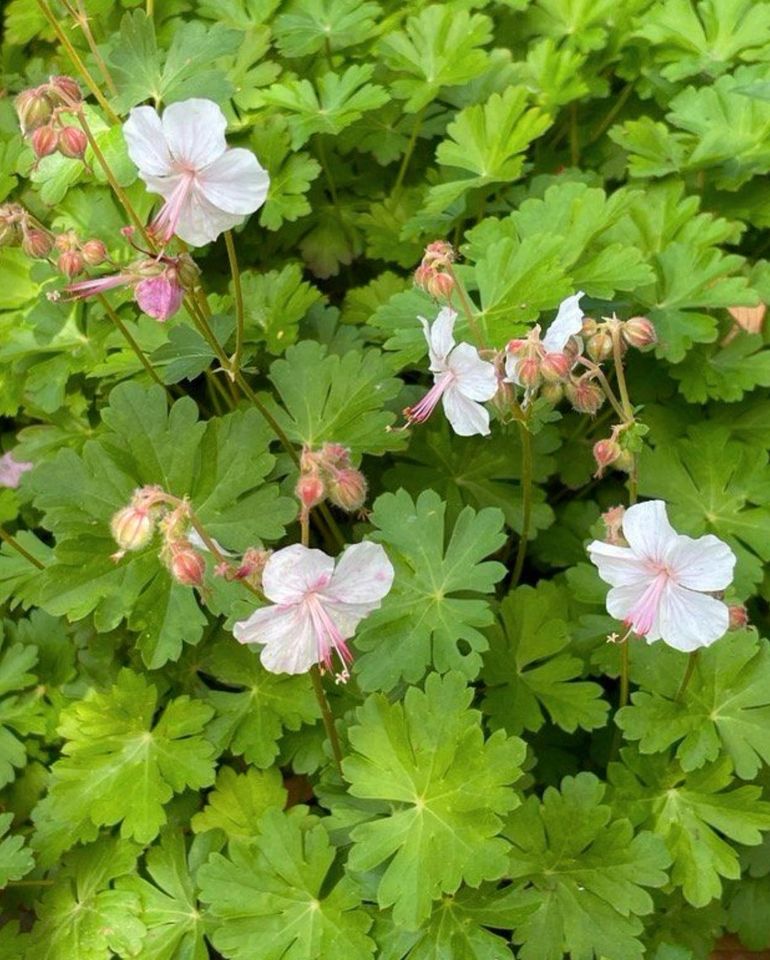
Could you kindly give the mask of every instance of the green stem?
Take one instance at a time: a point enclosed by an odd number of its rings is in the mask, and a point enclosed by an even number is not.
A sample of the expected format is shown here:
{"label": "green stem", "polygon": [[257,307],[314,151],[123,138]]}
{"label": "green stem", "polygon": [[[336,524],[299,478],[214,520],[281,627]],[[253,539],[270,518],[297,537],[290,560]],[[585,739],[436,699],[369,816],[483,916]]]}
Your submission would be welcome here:
{"label": "green stem", "polygon": [[244,326],[244,306],[240,272],[233,238],[232,231],[227,230],[224,235],[232,277],[235,304],[236,322],[236,337],[235,350],[231,362],[231,376],[235,379],[239,373],[243,346]]}
{"label": "green stem", "polygon": [[579,128],[577,114],[577,105],[574,101],[570,107],[570,118],[569,133],[570,155],[571,164],[574,168],[579,165],[580,157],[580,151]]}
{"label": "green stem", "polygon": [[167,390],[166,386],[129,330],[109,303],[107,299],[103,294],[99,294],[98,299],[115,326],[118,328],[149,375],[154,382]]}
{"label": "green stem", "polygon": [[533,459],[532,438],[525,421],[520,420],[519,424],[522,448],[522,474],[521,479],[522,501],[522,528],[512,575],[511,588],[515,587],[519,581],[522,573],[526,555],[531,521],[533,488]]}
{"label": "green stem", "polygon": [[152,19],[154,15],[154,0],[146,0],[146,16],[150,19]]}
{"label": "green stem", "polygon": [[417,113],[408,144],[400,165],[396,180],[392,192],[392,196],[396,197],[400,194],[403,184],[422,125],[426,108],[424,107]]}
{"label": "green stem", "polygon": [[627,705],[629,700],[629,645],[628,638],[621,643],[621,659],[620,688],[618,709],[621,709]]}
{"label": "green stem", "polygon": [[610,403],[615,411],[624,423],[627,419],[625,410],[616,397],[604,373],[600,367],[585,357],[579,356],[576,360],[591,371],[600,383]]}
{"label": "green stem", "polygon": [[341,778],[343,777],[342,766],[342,753],[330,706],[324,690],[320,670],[316,663],[311,668],[310,673],[316,697],[320,708],[325,730],[331,746],[335,764]]}
{"label": "green stem", "polygon": [[25,559],[36,567],[41,570],[45,569],[45,565],[28,551],[10,534],[0,525],[0,540],[6,543],[10,546]]}
{"label": "green stem", "polygon": [[591,135],[586,144],[587,146],[592,144],[598,140],[608,128],[625,104],[633,89],[633,83],[628,83],[618,96],[613,105],[604,118]]}
{"label": "green stem", "polygon": [[465,314],[468,321],[471,332],[479,348],[486,349],[486,345],[475,316],[475,311],[468,295],[464,287],[451,264],[447,264],[447,272],[452,278],[454,282],[454,291],[457,295],[462,309]]}
{"label": "green stem", "polygon": [[697,665],[698,661],[699,650],[696,649],[689,654],[686,670],[673,702],[680,702],[684,695]]}
{"label": "green stem", "polygon": [[[611,325],[611,333],[613,344],[613,357],[617,381],[626,422],[634,423],[634,411],[631,403],[627,386],[623,364],[620,325],[616,322]],[[629,475],[628,489],[629,493],[629,505],[635,504],[637,500],[638,486],[638,457],[634,454],[633,461]]]}
{"label": "green stem", "polygon": [[73,10],[66,4],[85,37],[98,68],[107,87],[113,97],[117,97],[117,89],[110,72],[106,64],[99,51],[88,22],[87,12],[83,5],[82,0],[78,0],[77,10]]}
{"label": "green stem", "polygon": [[67,36],[46,0],[37,0],[39,6],[55,33],[59,41],[65,49],[73,64],[87,86],[113,124],[120,124],[120,119],[112,109],[76,50]]}

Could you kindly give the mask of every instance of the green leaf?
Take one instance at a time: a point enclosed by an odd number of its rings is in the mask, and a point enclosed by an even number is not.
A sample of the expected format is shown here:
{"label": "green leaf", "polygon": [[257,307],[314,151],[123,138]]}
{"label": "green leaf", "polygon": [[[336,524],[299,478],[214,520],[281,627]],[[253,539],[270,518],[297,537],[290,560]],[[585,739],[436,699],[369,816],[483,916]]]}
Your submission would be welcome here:
{"label": "green leaf", "polygon": [[326,47],[330,51],[335,51],[362,43],[374,36],[377,31],[377,22],[383,11],[378,3],[350,0],[292,0],[275,20],[273,28],[277,46],[282,55],[289,57],[301,57],[316,53]]}
{"label": "green leaf", "polygon": [[139,952],[145,929],[139,918],[140,907],[138,897],[130,891],[116,890],[111,882],[134,871],[138,850],[134,845],[115,838],[108,838],[70,852],[55,878],[53,886],[45,892],[36,908],[38,918],[31,935],[27,956],[36,960],[110,960],[117,953],[122,956],[134,956]]}
{"label": "green leaf", "polygon": [[131,629],[139,633],[138,644],[146,665],[156,668],[180,655],[183,642],[194,643],[200,638],[205,619],[191,590],[174,582],[156,556],[161,546],[156,540],[117,563],[110,559],[115,550],[108,524],[114,513],[127,504],[134,488],[154,483],[178,497],[189,496],[206,531],[230,549],[243,550],[265,538],[279,538],[296,509],[290,501],[278,497],[277,486],[262,483],[275,461],[267,451],[272,433],[255,409],[199,423],[196,403],[186,396],[167,411],[164,390],[126,382],[112,390],[109,405],[102,412],[103,426],[96,440],[86,441],[81,456],[67,448],[40,466],[30,479],[38,507],[45,513],[44,525],[56,535],[56,563],[48,566],[43,576],[42,603],[47,611],[77,620],[93,612],[96,629],[108,632],[126,618]]}
{"label": "green leaf", "polygon": [[388,368],[379,350],[352,351],[342,356],[328,355],[325,347],[313,341],[302,341],[286,351],[285,359],[276,360],[270,367],[270,378],[278,391],[283,407],[266,397],[267,403],[276,419],[291,440],[315,449],[325,442],[335,442],[350,447],[356,459],[364,453],[380,454],[403,445],[403,436],[387,430],[396,417],[382,408],[397,394],[401,385],[397,379],[390,377]]}
{"label": "green leaf", "polygon": [[683,394],[689,403],[704,404],[710,398],[731,402],[739,400],[748,392],[760,386],[770,386],[770,351],[763,349],[762,336],[740,333],[726,345],[699,346],[690,351],[684,362],[671,368],[671,375],[680,383]]}
{"label": "green leaf", "polygon": [[0,889],[4,888],[9,881],[15,881],[20,879],[34,868],[34,860],[32,854],[26,846],[23,836],[12,834],[5,836],[9,829],[14,818],[14,813],[1,813],[0,818]]}
{"label": "green leaf", "polygon": [[492,23],[486,16],[443,4],[433,4],[407,20],[405,29],[387,34],[380,43],[380,52],[386,65],[397,74],[404,74],[391,82],[390,87],[397,98],[405,100],[404,110],[411,113],[421,110],[434,100],[442,87],[465,84],[480,76],[489,65],[488,53],[478,48],[490,42]]}
{"label": "green leaf", "polygon": [[371,923],[349,878],[345,877],[335,883],[330,872],[335,856],[322,821],[308,815],[304,807],[294,807],[287,813],[268,811],[259,823],[260,832],[253,846],[234,845],[229,859],[215,853],[199,871],[202,900],[209,904],[208,916],[213,928],[212,943],[229,960],[254,960],[254,944],[259,944],[260,960],[281,960],[292,957],[321,960],[338,956],[347,960],[368,960],[374,953],[375,943],[366,935]]}
{"label": "green leaf", "polygon": [[276,766],[264,771],[249,769],[243,774],[237,774],[232,767],[222,766],[219,771],[214,789],[209,793],[205,807],[192,818],[191,825],[195,833],[216,829],[222,829],[230,840],[250,840],[257,835],[259,822],[264,813],[271,808],[282,809],[286,806],[287,793],[283,785],[280,772]]}
{"label": "green leaf", "polygon": [[304,144],[314,134],[338,134],[368,111],[384,106],[388,101],[388,94],[380,85],[368,83],[375,68],[370,64],[356,64],[349,67],[341,74],[327,72],[318,78],[316,87],[308,79],[293,79],[271,85],[262,95],[264,102],[285,112],[288,125],[292,138],[292,148],[296,149]]}
{"label": "green leaf", "polygon": [[272,231],[278,230],[285,222],[293,222],[311,212],[311,206],[307,194],[311,184],[316,180],[322,170],[320,164],[307,153],[292,150],[288,131],[284,122],[277,116],[261,124],[252,137],[251,143],[261,162],[270,175],[270,182],[267,200],[260,214],[260,224]]}
{"label": "green leaf", "polygon": [[110,69],[118,90],[117,107],[122,112],[147,99],[166,103],[202,96],[221,103],[233,92],[222,70],[212,67],[212,62],[219,58],[236,52],[241,41],[241,34],[218,23],[210,27],[196,21],[177,21],[171,45],[166,53],[158,49],[152,18],[139,9],[124,15],[116,42],[109,56]]}
{"label": "green leaf", "polygon": [[229,690],[210,690],[207,700],[217,711],[208,731],[210,738],[222,749],[228,749],[248,762],[262,768],[270,767],[279,751],[278,742],[284,730],[297,730],[304,724],[311,724],[320,716],[308,675],[294,676],[270,673],[262,666],[257,652],[250,647],[237,645],[230,636],[210,651],[199,666],[203,673],[213,676],[220,684],[226,684]]}
{"label": "green leaf", "polygon": [[668,670],[662,670],[632,696],[632,705],[619,710],[616,720],[628,740],[639,741],[640,752],[645,754],[663,752],[676,743],[675,755],[686,773],[727,754],[731,758],[736,774],[744,780],[754,780],[763,763],[770,763],[770,643],[746,631],[729,634],[707,649],[700,651],[694,673],[683,695],[677,699],[679,678],[684,675],[685,656],[665,654]]}
{"label": "green leaf", "polygon": [[402,678],[411,684],[420,680],[431,666],[440,673],[459,669],[469,681],[478,675],[481,664],[481,652],[488,648],[487,640],[478,628],[491,625],[493,618],[487,598],[505,571],[501,564],[483,560],[504,543],[501,511],[491,508],[476,512],[469,507],[462,510],[450,532],[445,522],[446,505],[435,492],[426,489],[414,503],[404,490],[377,498],[370,519],[376,531],[371,538],[385,546],[396,571],[393,589],[384,600],[381,609],[369,616],[356,635],[356,647],[364,652],[356,663],[356,676],[363,689],[392,689]]}
{"label": "green leaf", "polygon": [[140,904],[139,916],[147,931],[142,943],[140,960],[208,960],[209,954],[204,937],[203,919],[198,909],[195,886],[190,871],[183,833],[176,830],[166,830],[161,836],[160,844],[151,848],[147,853],[145,866],[150,880],[134,875],[119,879],[117,885],[119,890],[135,895]]}
{"label": "green leaf", "polygon": [[302,280],[302,270],[298,264],[289,264],[282,269],[259,274],[253,271],[244,271],[241,278],[245,309],[245,336],[247,341],[265,342],[269,353],[280,354],[296,340],[298,324],[313,305],[322,301],[322,295],[314,286]]}
{"label": "green leaf", "polygon": [[478,711],[468,709],[473,693],[460,674],[452,673],[443,678],[431,673],[423,691],[410,686],[402,703],[391,703],[381,694],[371,695],[357,711],[358,724],[348,729],[352,752],[342,761],[351,796],[379,802],[372,818],[353,827],[350,869],[367,871],[388,862],[378,881],[377,901],[380,908],[392,906],[394,923],[414,930],[430,915],[432,901],[444,893],[454,893],[463,881],[473,886],[505,874],[506,844],[499,837],[503,816],[520,803],[511,784],[519,778],[525,751],[523,742],[499,731],[485,741]]}
{"label": "green leaf", "polygon": [[761,788],[747,785],[726,791],[732,780],[729,757],[687,775],[665,755],[641,758],[630,748],[622,751],[624,766],[619,763],[609,765],[609,778],[615,789],[614,802],[639,825],[652,830],[665,840],[673,861],[671,881],[681,887],[687,902],[701,908],[722,893],[721,878],[736,879],[740,876],[738,853],[729,840],[750,846],[759,844],[762,839],[761,831],[770,829],[770,803],[760,800]]}
{"label": "green leaf", "polygon": [[588,731],[605,725],[609,705],[602,697],[602,688],[594,682],[577,680],[583,674],[583,662],[565,651],[571,640],[568,626],[562,616],[567,606],[567,593],[552,583],[541,581],[536,589],[524,586],[512,591],[500,605],[500,624],[490,629],[490,649],[485,655],[482,676],[487,688],[481,709],[490,716],[493,729],[502,728],[513,734],[539,730],[545,721],[544,714],[564,730],[573,733],[578,726]]}
{"label": "green leaf", "polygon": [[727,542],[738,556],[734,586],[740,596],[746,595],[762,576],[763,563],[770,560],[770,511],[767,506],[767,453],[760,448],[747,446],[732,439],[728,428],[706,423],[689,429],[687,438],[643,450],[640,459],[640,494],[649,497],[660,497],[669,504],[671,520],[675,527],[695,537],[710,531]]}
{"label": "green leaf", "polygon": [[37,683],[37,676],[32,671],[38,661],[38,652],[36,646],[19,643],[10,644],[0,636],[0,788],[14,780],[15,770],[23,768],[27,761],[27,751],[22,738],[31,733],[44,733],[45,723],[41,711],[43,706],[38,695],[33,689]]}
{"label": "green leaf", "polygon": [[66,742],[63,748],[64,756],[53,764],[47,814],[62,823],[75,822],[86,814],[95,825],[121,825],[120,836],[146,843],[152,840],[166,821],[164,806],[173,796],[186,788],[200,789],[214,782],[214,748],[200,734],[213,712],[210,706],[183,696],[170,701],[157,719],[158,695],[156,688],[138,675],[124,668],[112,689],[104,693],[91,692],[85,699],[73,703],[62,712],[59,732]]}
{"label": "green leaf", "polygon": [[728,911],[728,929],[738,934],[742,944],[750,950],[761,951],[770,946],[770,878],[764,877],[757,879],[742,877],[729,904]]}
{"label": "green leaf", "polygon": [[563,779],[560,791],[548,786],[541,801],[532,795],[509,819],[504,834],[513,842],[509,875],[514,879],[526,879],[537,888],[540,899],[539,908],[514,931],[514,942],[523,944],[518,954],[524,960],[560,960],[566,951],[576,960],[590,960],[604,956],[619,960],[634,960],[643,956],[643,947],[638,938],[643,926],[638,917],[652,913],[653,901],[645,887],[661,887],[669,881],[665,870],[671,861],[661,840],[645,830],[636,835],[629,820],[613,818],[611,807],[603,803],[606,786],[590,773],[582,773]]}

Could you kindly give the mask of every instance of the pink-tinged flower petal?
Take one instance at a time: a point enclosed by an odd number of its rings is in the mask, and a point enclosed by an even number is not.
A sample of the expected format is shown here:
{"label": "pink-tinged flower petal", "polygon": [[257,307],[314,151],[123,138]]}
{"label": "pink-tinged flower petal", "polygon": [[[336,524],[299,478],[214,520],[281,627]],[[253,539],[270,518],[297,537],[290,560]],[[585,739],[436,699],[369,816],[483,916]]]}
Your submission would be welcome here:
{"label": "pink-tinged flower petal", "polygon": [[11,488],[17,488],[24,473],[32,469],[34,465],[32,462],[22,461],[17,461],[13,456],[11,452],[6,452],[0,459],[0,487]]}
{"label": "pink-tinged flower petal", "polygon": [[664,563],[668,553],[676,543],[678,536],[668,521],[665,503],[659,499],[630,506],[623,516],[623,534],[630,547],[640,558],[655,563]]}
{"label": "pink-tinged flower petal", "polygon": [[475,347],[466,343],[460,343],[452,351],[449,357],[448,364],[449,369],[455,376],[456,387],[466,398],[477,401],[487,401],[493,398],[497,391],[498,387],[497,375],[493,364],[481,359]]}
{"label": "pink-tinged flower petal", "polygon": [[330,584],[322,593],[322,598],[336,603],[373,605],[372,609],[376,608],[391,589],[394,577],[394,569],[383,547],[379,544],[367,541],[347,547],[337,562]]}
{"label": "pink-tinged flower petal", "polygon": [[[633,609],[639,605],[650,586],[654,581],[656,577],[650,577],[645,580],[624,584],[611,588],[607,595],[606,606],[608,613],[617,620],[626,621]],[[660,635],[658,631],[658,618],[657,612],[645,634],[648,640],[658,639]]]}
{"label": "pink-tinged flower petal", "polygon": [[432,372],[443,372],[446,368],[447,357],[455,346],[455,341],[453,332],[457,317],[457,313],[449,307],[443,307],[439,312],[434,322],[426,332],[426,337],[428,341],[431,364],[430,368]]}
{"label": "pink-tinged flower petal", "polygon": [[160,322],[164,322],[178,311],[182,303],[184,296],[183,290],[179,284],[170,282],[167,277],[161,276],[147,278],[139,282],[135,289],[135,298],[137,303],[142,311]]}
{"label": "pink-tinged flower petal", "polygon": [[274,673],[298,674],[307,672],[319,658],[318,647],[311,622],[300,605],[286,607],[271,605],[256,610],[247,620],[238,622],[233,626],[233,634],[241,644],[262,644],[260,658],[265,668]]}
{"label": "pink-tinged flower petal", "polygon": [[322,591],[331,582],[335,561],[320,550],[307,548],[298,543],[274,552],[267,563],[263,573],[263,592],[268,599],[283,605],[300,603],[310,590]]}
{"label": "pink-tinged flower petal", "polygon": [[445,391],[442,400],[445,414],[454,432],[460,436],[470,436],[478,434],[486,436],[490,433],[489,420],[489,413],[482,405],[466,397],[458,388],[456,383],[452,383]]}
{"label": "pink-tinged flower petal", "polygon": [[155,110],[148,106],[133,107],[123,126],[123,134],[127,147],[129,157],[138,168],[143,179],[145,174],[160,177],[166,176],[172,172],[172,158],[165,139],[160,118]]}
{"label": "pink-tinged flower petal", "polygon": [[560,304],[556,317],[550,326],[542,341],[546,353],[551,352],[557,353],[562,351],[570,338],[580,333],[582,326],[583,312],[579,305],[579,301],[585,294],[580,291],[574,295],[567,298]]}
{"label": "pink-tinged flower petal", "polygon": [[636,583],[642,580],[651,579],[654,575],[645,563],[639,559],[630,548],[608,544],[602,541],[596,540],[589,544],[587,548],[591,562],[597,567],[599,575],[604,582],[614,587]]}
{"label": "pink-tinged flower petal", "polygon": [[269,174],[260,165],[255,155],[245,148],[229,149],[216,160],[200,171],[197,177],[197,186],[200,193],[211,203],[220,210],[228,214],[244,217],[253,213],[263,205],[267,197],[270,181]]}
{"label": "pink-tinged flower petal", "polygon": [[659,611],[659,628],[662,639],[670,646],[682,651],[689,652],[712,644],[727,632],[729,625],[729,611],[727,605],[713,597],[678,586],[670,582],[661,601]]}
{"label": "pink-tinged flower petal", "polygon": [[521,361],[519,357],[509,353],[506,356],[505,363],[506,381],[521,385],[518,374]]}
{"label": "pink-tinged flower petal", "polygon": [[190,193],[184,206],[180,212],[177,222],[175,232],[177,236],[192,246],[202,246],[215,240],[225,231],[240,224],[244,216],[224,213],[208,201],[196,187]]}
{"label": "pink-tinged flower petal", "polygon": [[227,121],[219,106],[211,100],[195,98],[173,103],[164,109],[162,119],[163,135],[173,157],[178,165],[197,170],[211,164],[221,156],[227,148],[225,137]]}
{"label": "pink-tinged flower petal", "polygon": [[187,179],[186,176],[180,173],[172,173],[166,176],[156,176],[148,174],[144,174],[139,170],[148,192],[157,194],[161,196],[165,199],[170,199],[178,189],[181,183]]}
{"label": "pink-tinged flower petal", "polygon": [[723,590],[732,582],[736,558],[729,546],[715,536],[709,534],[696,539],[681,535],[677,538],[677,542],[670,550],[667,557],[667,563],[676,582],[684,587],[700,591],[714,591]]}

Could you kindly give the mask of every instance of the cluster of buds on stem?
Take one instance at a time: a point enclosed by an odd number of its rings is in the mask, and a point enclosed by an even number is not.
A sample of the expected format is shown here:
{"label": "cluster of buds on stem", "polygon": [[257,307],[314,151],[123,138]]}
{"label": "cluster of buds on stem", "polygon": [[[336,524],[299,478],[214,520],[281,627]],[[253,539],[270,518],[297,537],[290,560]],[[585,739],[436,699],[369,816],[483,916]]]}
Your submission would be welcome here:
{"label": "cluster of buds on stem", "polygon": [[605,317],[599,322],[589,317],[584,317],[582,333],[587,356],[596,363],[601,363],[612,356],[616,338],[621,355],[630,347],[641,349],[657,343],[657,336],[653,323],[645,316],[634,316],[622,322],[614,315],[610,317]]}
{"label": "cluster of buds on stem", "polygon": [[456,258],[455,252],[451,245],[444,241],[435,241],[427,246],[421,262],[414,275],[414,284],[436,300],[444,300],[449,301],[455,287],[455,282],[452,264]]}
{"label": "cluster of buds on stem", "polygon": [[23,207],[16,203],[0,204],[0,246],[20,246],[28,256],[39,258],[47,258],[54,244],[54,236],[37,222],[33,216]]}
{"label": "cluster of buds on stem", "polygon": [[82,242],[73,231],[67,231],[51,238],[52,246],[58,253],[56,264],[60,272],[69,279],[73,279],[84,271],[87,266],[98,266],[109,260],[109,255],[103,241],[93,238]]}
{"label": "cluster of buds on stem", "polygon": [[61,115],[78,113],[82,106],[82,96],[77,80],[64,76],[53,76],[47,83],[24,91],[17,96],[15,105],[22,132],[38,160],[57,152],[66,157],[74,159],[83,159],[88,142],[86,135],[82,129],[65,121]]}
{"label": "cluster of buds on stem", "polygon": [[349,449],[339,444],[325,443],[320,450],[314,451],[307,447],[303,450],[300,461],[300,474],[295,491],[301,505],[303,515],[307,516],[310,510],[326,499],[347,512],[353,512],[362,508],[367,496],[367,483],[361,471],[352,466]]}
{"label": "cluster of buds on stem", "polygon": [[633,470],[634,460],[633,453],[623,445],[623,438],[624,434],[632,424],[622,423],[614,426],[609,437],[597,441],[593,447],[593,454],[597,467],[594,477],[598,479],[602,477],[605,470],[610,466],[629,473]]}
{"label": "cluster of buds on stem", "polygon": [[199,270],[188,253],[174,257],[163,255],[153,257],[148,255],[124,267],[119,273],[82,281],[64,287],[69,299],[81,299],[103,293],[111,289],[123,286],[132,286],[134,298],[141,311],[162,323],[174,315],[181,307],[186,291],[194,289],[198,281]]}

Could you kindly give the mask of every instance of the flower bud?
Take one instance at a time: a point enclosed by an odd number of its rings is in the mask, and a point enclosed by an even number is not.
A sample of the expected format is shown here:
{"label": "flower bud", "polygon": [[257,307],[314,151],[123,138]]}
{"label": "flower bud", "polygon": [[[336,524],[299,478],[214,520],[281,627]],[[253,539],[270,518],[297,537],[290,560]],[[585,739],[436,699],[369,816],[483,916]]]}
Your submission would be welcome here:
{"label": "flower bud", "polygon": [[52,105],[43,88],[35,88],[24,91],[17,96],[15,102],[16,111],[19,118],[21,129],[24,135],[47,123],[52,114]]}
{"label": "flower bud", "polygon": [[324,483],[319,475],[310,473],[300,476],[295,489],[295,493],[305,511],[310,510],[324,499],[326,494]]}
{"label": "flower bud", "polygon": [[90,266],[99,266],[107,259],[108,255],[107,249],[102,241],[97,239],[91,239],[82,244],[81,248],[81,252],[86,263]]}
{"label": "flower bud", "polygon": [[601,362],[611,356],[613,352],[613,341],[612,336],[607,328],[600,328],[593,336],[589,337],[586,343],[586,351],[591,359],[597,362]]}
{"label": "flower bud", "polygon": [[455,282],[452,276],[447,273],[433,271],[432,275],[427,281],[425,287],[430,296],[436,299],[449,299],[455,287]]}
{"label": "flower bud", "polygon": [[48,92],[50,96],[67,106],[79,104],[82,100],[82,96],[79,84],[75,79],[67,76],[53,76],[49,78]]}
{"label": "flower bud", "polygon": [[518,379],[522,386],[529,389],[534,389],[540,384],[541,380],[540,369],[541,371],[541,362],[539,357],[526,357],[519,362],[517,374]]}
{"label": "flower bud", "polygon": [[367,481],[361,472],[354,468],[339,470],[329,483],[328,497],[335,505],[348,512],[352,512],[361,508],[366,500],[367,490]]}
{"label": "flower bud", "polygon": [[176,582],[186,586],[202,586],[205,573],[205,562],[202,556],[194,550],[188,541],[182,541],[171,545],[171,557],[169,568],[172,576]]}
{"label": "flower bud", "polygon": [[747,608],[742,604],[728,605],[729,621],[729,625],[728,629],[732,631],[746,628],[749,624],[749,618]]}
{"label": "flower bud", "polygon": [[45,231],[38,228],[30,228],[25,231],[22,242],[22,249],[26,255],[35,258],[47,258],[53,247],[53,238]]}
{"label": "flower bud", "polygon": [[627,545],[625,540],[622,535],[622,526],[625,510],[624,506],[616,506],[603,513],[601,518],[604,524],[605,530],[605,541],[614,545]]}
{"label": "flower bud", "polygon": [[518,356],[530,342],[528,339],[516,338],[511,340],[506,344],[505,351],[514,356]]}
{"label": "flower bud", "polygon": [[184,299],[184,292],[177,281],[175,272],[169,271],[160,276],[147,278],[139,282],[135,289],[135,300],[142,311],[160,322],[164,322],[178,311]]}
{"label": "flower bud", "polygon": [[591,337],[598,331],[598,325],[596,320],[588,316],[584,316],[582,320],[582,326],[581,335],[584,337]]}
{"label": "flower bud", "polygon": [[40,159],[52,154],[56,151],[58,143],[58,136],[56,131],[51,125],[45,125],[39,127],[32,132],[30,139],[30,144],[36,157]]}
{"label": "flower bud", "polygon": [[557,382],[563,380],[568,374],[572,365],[572,360],[565,353],[546,353],[541,362],[541,372],[544,379],[549,382]]}
{"label": "flower bud", "polygon": [[564,397],[564,388],[562,382],[545,382],[540,391],[540,397],[550,404],[554,406],[561,402]]}
{"label": "flower bud", "polygon": [[316,463],[321,470],[332,471],[339,469],[351,467],[350,456],[350,449],[341,444],[333,443],[324,443],[320,451],[316,456]]}
{"label": "flower bud", "polygon": [[148,509],[131,505],[119,510],[111,519],[111,531],[114,540],[123,551],[133,551],[141,549],[147,545],[153,537],[155,526],[155,521]]}
{"label": "flower bud", "polygon": [[574,409],[578,412],[594,415],[602,405],[606,397],[598,385],[589,380],[582,379],[575,381],[566,382],[565,391],[567,396]]}
{"label": "flower bud", "polygon": [[16,246],[21,242],[22,236],[22,224],[24,220],[24,209],[18,204],[11,203],[0,205],[0,247],[5,246]]}
{"label": "flower bud", "polygon": [[416,269],[413,276],[413,282],[419,289],[427,290],[427,285],[433,274],[433,269],[427,265],[421,264]]}
{"label": "flower bud", "polygon": [[70,279],[72,279],[84,270],[85,264],[84,258],[80,252],[76,250],[69,250],[61,253],[58,258],[57,262],[58,270]]}
{"label": "flower bud", "polygon": [[198,285],[201,271],[191,256],[183,253],[176,258],[175,266],[178,280],[184,290],[194,290]]}
{"label": "flower bud", "polygon": [[599,441],[593,445],[593,455],[598,469],[594,475],[597,479],[602,476],[605,469],[616,461],[622,452],[621,448],[617,441],[610,437]]}
{"label": "flower bud", "polygon": [[640,349],[653,344],[657,342],[657,335],[654,327],[652,323],[647,317],[638,316],[631,318],[623,323],[621,327],[621,334],[625,342],[630,346]]}
{"label": "flower bud", "polygon": [[87,138],[84,132],[76,126],[63,126],[58,133],[58,148],[60,153],[64,156],[73,159],[82,159],[88,144]]}
{"label": "flower bud", "polygon": [[66,231],[56,236],[55,241],[56,249],[62,252],[69,251],[76,251],[80,249],[80,244],[77,236],[75,232],[70,230],[71,231]]}
{"label": "flower bud", "polygon": [[259,587],[261,584],[261,577],[267,562],[273,551],[257,548],[249,548],[243,555],[241,563],[234,574],[234,579],[243,580],[247,580],[255,586]]}
{"label": "flower bud", "polygon": [[442,240],[431,242],[425,249],[422,263],[425,265],[446,266],[452,263],[456,258],[455,252],[451,244]]}

